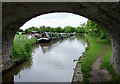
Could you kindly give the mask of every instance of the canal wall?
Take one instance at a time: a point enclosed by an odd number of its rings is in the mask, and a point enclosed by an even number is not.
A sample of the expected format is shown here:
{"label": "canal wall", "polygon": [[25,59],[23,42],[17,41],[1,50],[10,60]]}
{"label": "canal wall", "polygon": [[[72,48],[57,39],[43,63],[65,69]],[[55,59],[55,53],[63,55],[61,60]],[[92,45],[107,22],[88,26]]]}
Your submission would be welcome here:
{"label": "canal wall", "polygon": [[7,69],[2,71],[3,73],[16,66],[17,66],[27,60],[23,57],[21,58],[19,58],[12,61],[12,63],[11,67]]}

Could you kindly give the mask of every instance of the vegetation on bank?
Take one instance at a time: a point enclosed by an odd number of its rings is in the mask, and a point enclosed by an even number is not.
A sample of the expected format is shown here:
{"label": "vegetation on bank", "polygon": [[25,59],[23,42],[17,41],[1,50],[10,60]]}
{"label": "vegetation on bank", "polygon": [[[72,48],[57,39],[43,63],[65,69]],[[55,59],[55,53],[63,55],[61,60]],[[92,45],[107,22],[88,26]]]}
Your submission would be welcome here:
{"label": "vegetation on bank", "polygon": [[27,39],[27,35],[15,35],[13,46],[13,58],[15,59],[22,58],[22,57],[26,59],[30,58],[31,56],[32,49],[32,45],[36,42],[36,39],[35,38],[29,39]]}

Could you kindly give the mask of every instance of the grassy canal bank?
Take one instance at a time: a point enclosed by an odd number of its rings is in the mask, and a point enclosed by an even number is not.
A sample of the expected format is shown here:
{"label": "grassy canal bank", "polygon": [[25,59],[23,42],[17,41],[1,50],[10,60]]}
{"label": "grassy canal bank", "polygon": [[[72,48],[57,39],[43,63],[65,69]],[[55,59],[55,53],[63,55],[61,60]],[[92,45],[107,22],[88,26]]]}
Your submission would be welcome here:
{"label": "grassy canal bank", "polygon": [[[86,53],[84,57],[83,55],[83,57],[79,59],[79,61],[82,60],[81,64],[82,66],[81,65],[81,69],[83,76],[83,83],[87,84],[89,81],[90,75],[91,77],[90,72],[92,67],[91,67],[95,60],[99,57],[101,58],[101,63],[100,68],[102,69],[106,69],[111,74],[112,78],[109,82],[116,82],[116,83],[120,82],[120,79],[116,73],[114,69],[110,63],[111,56],[112,50],[111,44],[109,40],[107,39],[101,39],[91,36],[86,35],[86,39],[87,38],[89,42],[89,45],[86,49]],[[106,45],[107,47],[107,48],[106,50],[105,48]],[[105,49],[105,51],[103,51],[104,49]]]}
{"label": "grassy canal bank", "polygon": [[32,45],[36,42],[36,38],[28,39],[27,40],[27,35],[15,35],[13,47],[13,58],[14,60],[20,58],[22,58],[27,59],[31,57],[32,49]]}

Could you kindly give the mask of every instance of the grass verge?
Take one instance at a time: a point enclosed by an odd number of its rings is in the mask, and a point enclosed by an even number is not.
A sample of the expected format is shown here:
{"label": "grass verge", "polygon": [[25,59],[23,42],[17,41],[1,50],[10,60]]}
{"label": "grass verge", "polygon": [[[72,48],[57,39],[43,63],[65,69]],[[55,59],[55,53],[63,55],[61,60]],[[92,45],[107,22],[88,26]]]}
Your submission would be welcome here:
{"label": "grass verge", "polygon": [[96,37],[86,35],[87,40],[88,38],[89,44],[89,45],[86,49],[87,54],[84,56],[84,59],[81,64],[82,64],[81,69],[83,76],[83,83],[86,84],[90,81],[89,80],[90,74],[89,74],[91,70],[91,66],[96,59],[101,53],[105,47],[105,46],[102,44],[106,42],[99,40],[101,39],[97,40],[96,41]]}
{"label": "grass verge", "polygon": [[86,48],[86,52],[88,53],[84,56],[84,60],[80,63],[82,64],[81,69],[83,76],[83,82],[84,84],[88,84],[89,80],[90,74],[89,74],[91,70],[91,66],[96,59],[100,54],[101,53],[103,53],[103,50],[105,47],[106,44],[108,47],[108,48],[104,54],[102,54],[101,59],[102,60],[101,63],[101,69],[107,69],[110,73],[112,76],[112,80],[108,82],[112,83],[116,83],[116,84],[120,83],[120,79],[118,75],[116,73],[113,67],[110,63],[112,50],[111,44],[109,40],[107,39],[101,40],[103,39],[97,39],[96,41],[96,37],[86,35],[86,37],[88,40],[90,45]]}

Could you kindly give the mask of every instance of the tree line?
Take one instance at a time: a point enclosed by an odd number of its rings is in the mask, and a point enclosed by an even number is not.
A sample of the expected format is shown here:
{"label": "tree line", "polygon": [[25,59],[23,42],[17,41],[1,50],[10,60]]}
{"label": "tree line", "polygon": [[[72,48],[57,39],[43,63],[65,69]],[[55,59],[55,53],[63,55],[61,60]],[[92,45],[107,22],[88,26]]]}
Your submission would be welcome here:
{"label": "tree line", "polygon": [[24,30],[24,31],[20,29],[19,30],[17,33],[20,32],[22,32],[22,34],[33,33],[35,30],[37,34],[38,33],[47,32],[51,32],[66,33],[70,33],[74,32],[79,33],[84,33],[88,34],[92,36],[96,36],[101,38],[102,39],[108,38],[107,34],[106,33],[102,27],[101,27],[97,24],[90,20],[88,20],[86,25],[85,23],[80,25],[80,26],[77,27],[67,26],[63,28],[59,27],[54,28],[49,26],[45,27],[47,26],[40,26],[39,28],[35,27],[31,27],[27,29]]}

